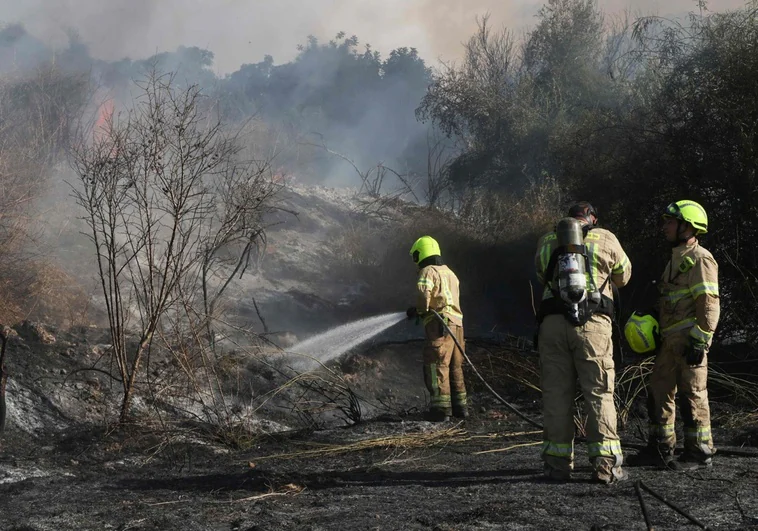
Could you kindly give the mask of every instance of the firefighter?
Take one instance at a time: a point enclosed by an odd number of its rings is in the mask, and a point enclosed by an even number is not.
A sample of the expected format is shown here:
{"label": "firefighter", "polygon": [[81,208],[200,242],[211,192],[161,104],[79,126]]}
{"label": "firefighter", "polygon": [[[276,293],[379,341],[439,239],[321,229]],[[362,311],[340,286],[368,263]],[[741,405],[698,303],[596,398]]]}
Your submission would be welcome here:
{"label": "firefighter", "polygon": [[617,431],[617,416],[613,397],[615,373],[613,355],[612,324],[614,313],[614,290],[627,284],[631,276],[631,264],[615,235],[610,231],[597,227],[597,212],[590,203],[582,201],[569,208],[568,216],[557,223],[556,230],[545,235],[539,240],[535,261],[538,279],[545,285],[538,315],[539,327],[537,339],[541,368],[544,426],[542,455],[545,477],[556,480],[569,480],[573,469],[574,407],[577,378],[584,397],[588,417],[586,429],[589,455],[595,481],[608,484],[628,479],[622,467],[622,453]]}
{"label": "firefighter", "polygon": [[[671,256],[664,270],[659,286],[660,295],[657,308],[658,320],[657,327],[660,331],[661,343],[648,384],[650,419],[648,449],[629,459],[631,465],[656,465],[664,469],[679,470],[711,465],[715,450],[711,436],[710,415],[707,391],[707,356],[720,314],[718,278],[718,265],[711,253],[699,245],[697,236],[708,231],[707,214],[700,204],[688,199],[669,204],[663,215],[662,233],[672,247]],[[675,436],[675,398],[677,394],[684,425],[684,452],[678,460],[674,460]],[[630,322],[626,325],[639,333],[634,324]],[[656,318],[645,316],[652,321]]]}
{"label": "firefighter", "polygon": [[417,296],[417,304],[407,309],[408,319],[417,318],[424,323],[426,340],[423,351],[423,362],[424,380],[431,397],[430,409],[425,416],[427,420],[438,422],[448,421],[452,415],[458,418],[468,418],[467,398],[463,372],[463,354],[457,347],[454,340],[436,316],[429,310],[435,310],[445,321],[448,327],[463,349],[464,347],[463,315],[460,308],[459,289],[459,280],[452,270],[443,263],[438,242],[430,236],[422,236],[413,245],[410,251],[413,261],[418,265]]}

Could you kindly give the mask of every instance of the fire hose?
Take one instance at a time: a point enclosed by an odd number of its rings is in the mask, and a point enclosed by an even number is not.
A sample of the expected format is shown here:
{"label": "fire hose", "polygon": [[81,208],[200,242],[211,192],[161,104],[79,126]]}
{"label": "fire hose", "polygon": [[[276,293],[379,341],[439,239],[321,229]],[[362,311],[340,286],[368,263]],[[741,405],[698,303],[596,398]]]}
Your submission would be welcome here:
{"label": "fire hose", "polygon": [[452,338],[455,344],[476,375],[495,398],[510,410],[521,418],[539,429],[543,429],[543,426],[523,413],[513,405],[500,396],[488,383],[479,372],[476,367],[468,356],[456,337],[450,329],[444,318],[436,311],[432,309],[430,310],[440,322],[447,332]]}

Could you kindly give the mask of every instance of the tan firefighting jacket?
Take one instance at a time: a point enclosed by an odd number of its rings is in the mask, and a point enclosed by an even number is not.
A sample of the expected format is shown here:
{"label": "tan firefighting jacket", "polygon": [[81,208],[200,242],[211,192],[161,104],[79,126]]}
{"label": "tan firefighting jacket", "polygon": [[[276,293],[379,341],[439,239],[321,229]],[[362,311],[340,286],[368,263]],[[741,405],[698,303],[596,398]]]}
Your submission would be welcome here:
{"label": "tan firefighting jacket", "polygon": [[[615,235],[606,229],[598,228],[591,228],[585,237],[584,242],[589,258],[590,269],[587,273],[587,290],[598,290],[605,285],[601,294],[613,299],[612,287],[606,281],[610,274],[611,280],[617,287],[623,287],[629,282],[631,275],[631,263]],[[538,278],[544,285],[543,300],[553,297],[551,286],[556,280],[557,268],[553,273],[554,278],[546,279],[545,274],[553,252],[558,246],[557,235],[554,231],[542,236],[539,240],[535,257],[535,265]],[[557,289],[557,285],[552,287]]]}
{"label": "tan firefighting jacket", "polygon": [[459,281],[456,275],[445,265],[430,265],[420,269],[417,284],[418,289],[417,310],[425,325],[435,317],[428,311],[433,309],[448,319],[449,323],[460,326],[463,324],[463,315],[460,308]]}
{"label": "tan firefighting jacket", "polygon": [[720,316],[719,288],[718,283],[718,265],[711,253],[702,247],[695,239],[690,245],[682,244],[672,249],[672,256],[665,269],[659,287],[661,295],[659,302],[659,323],[663,337],[679,331],[688,330],[691,337],[702,343],[710,344]]}

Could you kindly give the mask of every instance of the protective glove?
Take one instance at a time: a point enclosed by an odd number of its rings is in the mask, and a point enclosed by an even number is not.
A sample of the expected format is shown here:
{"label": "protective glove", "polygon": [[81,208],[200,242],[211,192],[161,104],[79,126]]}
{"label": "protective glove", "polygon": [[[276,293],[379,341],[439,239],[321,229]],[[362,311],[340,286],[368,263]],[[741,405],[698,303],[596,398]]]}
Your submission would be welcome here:
{"label": "protective glove", "polygon": [[411,320],[418,317],[418,311],[416,307],[412,306],[413,307],[409,307],[406,311],[407,319]]}
{"label": "protective glove", "polygon": [[686,361],[689,366],[696,366],[701,365],[708,348],[707,344],[697,341],[690,337],[690,341],[688,345],[685,349],[684,354]]}

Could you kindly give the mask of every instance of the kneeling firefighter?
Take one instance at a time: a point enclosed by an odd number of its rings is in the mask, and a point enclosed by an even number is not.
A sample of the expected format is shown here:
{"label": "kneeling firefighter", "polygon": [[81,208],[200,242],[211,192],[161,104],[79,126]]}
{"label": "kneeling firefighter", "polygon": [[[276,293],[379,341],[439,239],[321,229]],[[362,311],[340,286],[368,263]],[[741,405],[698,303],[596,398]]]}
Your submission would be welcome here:
{"label": "kneeling firefighter", "polygon": [[407,309],[408,319],[416,318],[421,320],[425,327],[426,342],[423,350],[424,380],[431,397],[430,408],[425,417],[429,420],[437,422],[448,421],[451,415],[460,418],[468,417],[466,389],[463,372],[463,353],[457,348],[455,341],[432,311],[436,311],[444,320],[462,348],[464,348],[463,316],[460,308],[459,281],[455,273],[443,263],[438,242],[430,236],[423,236],[414,243],[410,251],[413,261],[418,265],[417,294],[417,304]]}
{"label": "kneeling firefighter", "polygon": [[[720,315],[718,265],[712,254],[700,245],[697,237],[708,231],[708,219],[704,208],[694,201],[682,200],[668,205],[663,214],[662,234],[671,246],[671,254],[659,284],[660,295],[657,306],[657,314],[632,315],[625,327],[625,334],[632,349],[641,353],[651,352],[657,348],[658,352],[648,383],[650,424],[647,450],[629,458],[630,465],[656,465],[663,469],[684,470],[711,465],[715,450],[711,434],[710,417],[707,389],[707,355]],[[675,398],[677,394],[684,425],[684,452],[677,461],[673,458],[676,441],[675,426]]]}
{"label": "kneeling firefighter", "polygon": [[614,290],[627,284],[631,276],[631,263],[613,232],[597,227],[597,212],[590,203],[582,201],[569,208],[568,216],[557,223],[556,230],[545,235],[539,240],[535,260],[537,275],[545,287],[538,314],[539,329],[537,339],[540,358],[543,401],[544,427],[542,456],[546,476],[552,479],[569,480],[573,469],[574,406],[577,378],[585,400],[588,417],[586,430],[589,456],[593,469],[593,480],[608,484],[628,478],[622,468],[622,453],[617,431],[617,416],[613,396],[615,375],[613,354],[612,321],[614,314]]}

